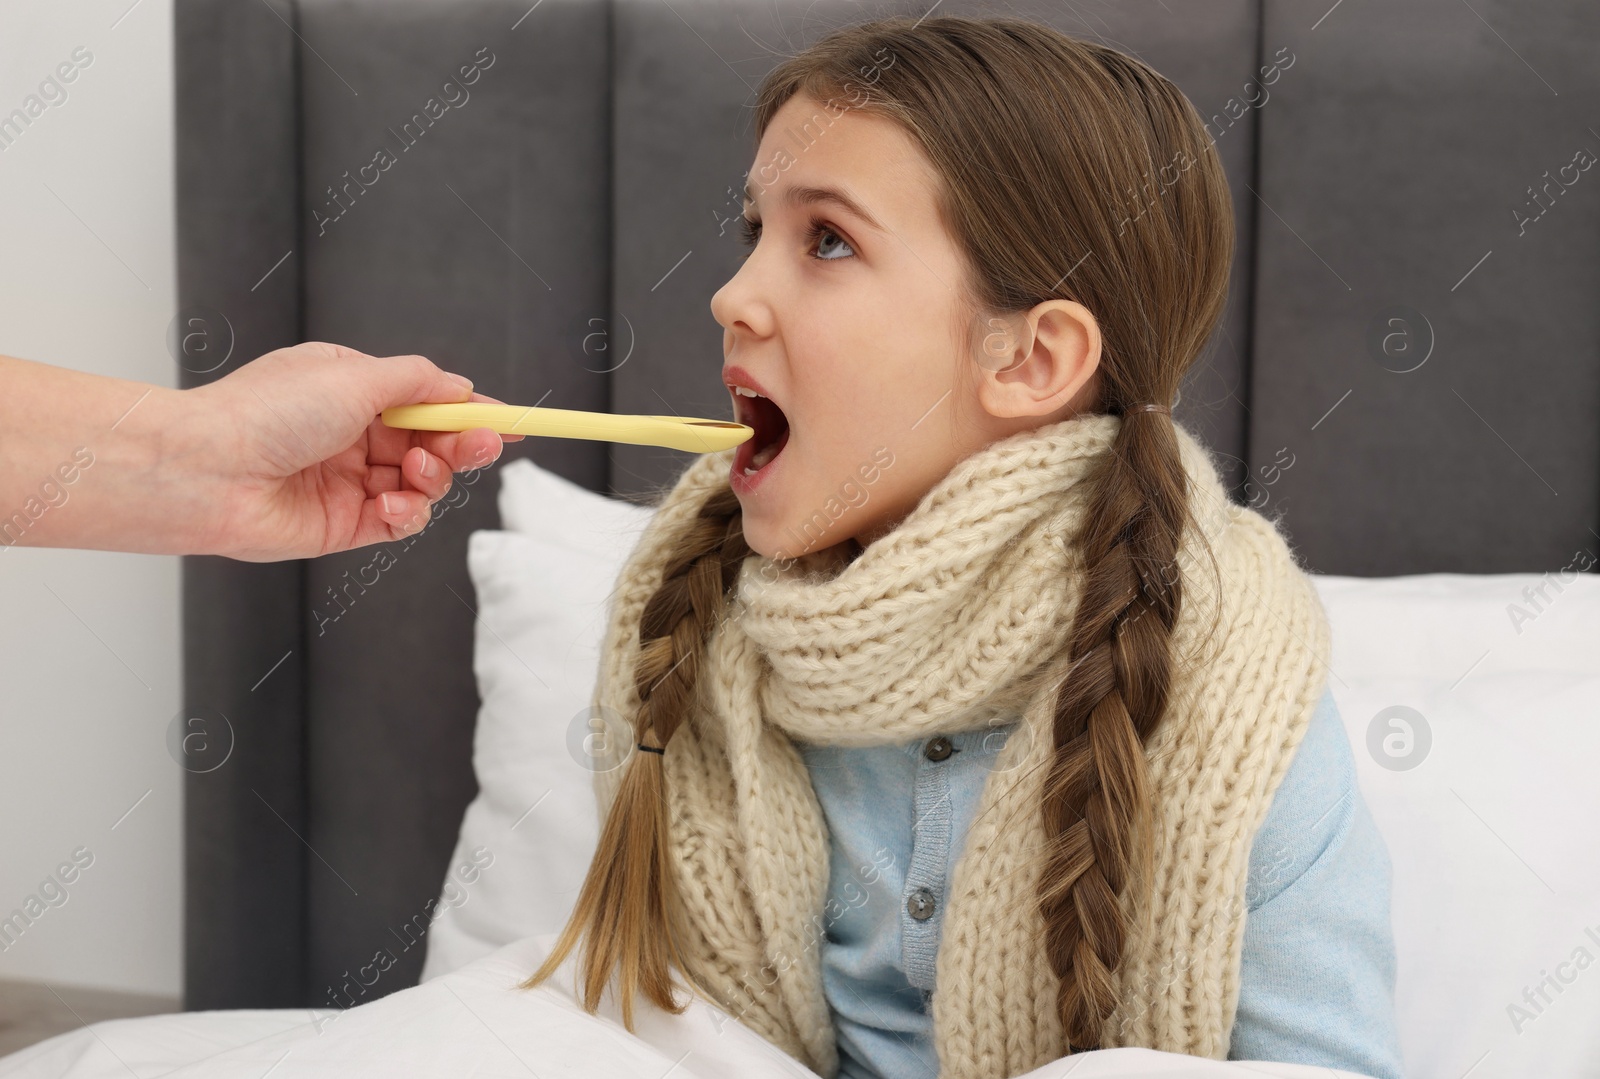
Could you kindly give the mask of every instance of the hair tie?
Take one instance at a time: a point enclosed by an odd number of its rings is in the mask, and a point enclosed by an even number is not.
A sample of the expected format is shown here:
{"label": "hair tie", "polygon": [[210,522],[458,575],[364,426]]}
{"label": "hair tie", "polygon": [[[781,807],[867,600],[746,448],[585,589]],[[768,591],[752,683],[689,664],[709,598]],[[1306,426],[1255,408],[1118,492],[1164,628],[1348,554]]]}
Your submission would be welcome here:
{"label": "hair tie", "polygon": [[638,743],[637,748],[644,751],[651,752],[664,755],[664,747],[655,747],[646,745],[642,743]]}
{"label": "hair tie", "polygon": [[1139,411],[1153,411],[1165,413],[1171,416],[1171,411],[1170,406],[1156,403],[1142,403],[1128,406],[1124,410],[1124,414]]}

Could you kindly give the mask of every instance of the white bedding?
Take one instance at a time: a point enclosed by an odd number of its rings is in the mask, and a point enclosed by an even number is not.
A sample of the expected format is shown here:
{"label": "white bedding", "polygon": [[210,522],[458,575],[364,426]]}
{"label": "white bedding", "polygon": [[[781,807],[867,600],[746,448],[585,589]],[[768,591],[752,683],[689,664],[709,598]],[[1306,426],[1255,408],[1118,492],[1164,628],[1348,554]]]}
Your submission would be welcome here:
{"label": "white bedding", "polygon": [[[572,958],[544,988],[525,992],[514,985],[543,960],[554,933],[517,941],[458,970],[348,1010],[310,1009],[210,1011],[104,1021],[48,1040],[0,1060],[0,1078],[27,1079],[309,1079],[535,1076],[539,1079],[686,1079],[815,1079],[813,1074],[749,1029],[697,999],[676,1017],[641,1002],[635,1015],[637,1034],[627,1033],[608,995],[598,1015],[585,1013],[571,994]],[[1192,1079],[1359,1079],[1351,1073],[1301,1065],[1211,1061],[1142,1049],[1114,1049],[1063,1059],[1029,1073],[1027,1079],[1102,1077]]]}

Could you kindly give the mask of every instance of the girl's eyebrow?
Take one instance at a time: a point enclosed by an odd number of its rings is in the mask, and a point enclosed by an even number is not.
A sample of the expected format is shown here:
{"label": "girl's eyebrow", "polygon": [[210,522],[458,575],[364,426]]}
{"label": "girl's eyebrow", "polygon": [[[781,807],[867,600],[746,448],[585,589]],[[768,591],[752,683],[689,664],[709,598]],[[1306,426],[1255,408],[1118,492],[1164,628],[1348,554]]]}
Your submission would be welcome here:
{"label": "girl's eyebrow", "polygon": [[[797,207],[819,203],[832,203],[858,218],[877,231],[884,232],[889,231],[856,200],[840,189],[805,185],[794,185],[783,190],[781,200],[786,206]],[[744,190],[745,200],[753,204],[756,200],[751,185],[747,180]]]}

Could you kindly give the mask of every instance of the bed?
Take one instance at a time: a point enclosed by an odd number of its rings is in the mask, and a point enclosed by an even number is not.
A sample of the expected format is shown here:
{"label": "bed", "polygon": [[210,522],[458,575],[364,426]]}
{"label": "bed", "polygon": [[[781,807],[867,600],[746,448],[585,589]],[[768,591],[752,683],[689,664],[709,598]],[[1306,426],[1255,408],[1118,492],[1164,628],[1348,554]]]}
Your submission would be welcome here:
{"label": "bed", "polygon": [[[730,1017],[698,1001],[681,1017],[648,1006],[636,1034],[625,1031],[609,997],[596,1017],[581,1011],[571,994],[572,957],[551,983],[530,992],[513,987],[539,964],[568,913],[598,838],[593,773],[618,765],[603,745],[629,742],[589,708],[611,584],[651,514],[650,508],[587,490],[529,460],[503,465],[494,479],[500,528],[472,532],[466,559],[475,618],[473,669],[480,699],[471,755],[479,790],[462,815],[449,860],[428,899],[331,981],[314,1007],[210,1010],[96,1023],[0,1060],[0,1075],[25,1079],[96,1079],[127,1074],[428,1076],[449,1074],[799,1076],[811,1073]],[[1399,972],[1395,1004],[1409,1076],[1579,1076],[1600,1053],[1600,977],[1585,977],[1581,950],[1600,948],[1600,866],[1586,856],[1600,803],[1589,769],[1599,757],[1600,577],[1574,574],[1426,574],[1376,578],[1312,575],[1334,627],[1330,683],[1351,744],[1362,790],[1394,865],[1393,915]],[[1139,1049],[1113,1049],[1042,1067],[1034,1076],[1328,1076],[1327,1068],[1272,1062],[1215,1062]],[[1507,624],[1504,606],[1542,586],[1553,598],[1522,635]],[[420,985],[401,984],[399,961],[412,954],[423,963]]]}

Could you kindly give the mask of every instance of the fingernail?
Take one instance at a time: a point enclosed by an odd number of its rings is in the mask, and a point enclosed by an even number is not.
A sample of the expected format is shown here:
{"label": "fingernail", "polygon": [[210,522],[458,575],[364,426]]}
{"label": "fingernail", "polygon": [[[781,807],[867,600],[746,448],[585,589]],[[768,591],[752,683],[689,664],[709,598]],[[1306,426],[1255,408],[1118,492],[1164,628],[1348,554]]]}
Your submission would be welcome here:
{"label": "fingernail", "polygon": [[385,492],[379,496],[380,510],[383,514],[390,516],[396,515],[400,511],[400,507],[396,498],[389,493]]}
{"label": "fingernail", "polygon": [[431,478],[437,473],[437,466],[434,461],[433,457],[424,450],[422,460],[419,471],[424,478]]}
{"label": "fingernail", "polygon": [[473,386],[472,381],[466,377],[457,373],[449,372],[448,376],[470,391]]}

